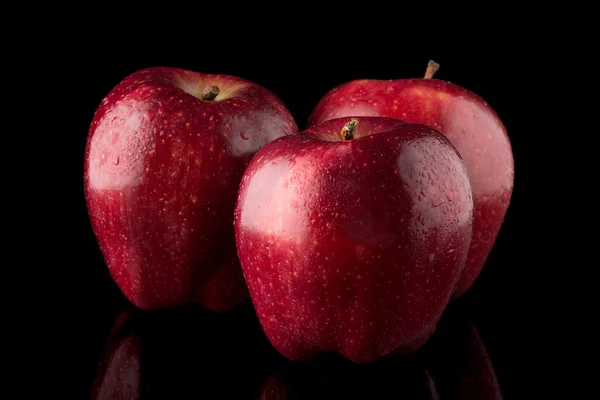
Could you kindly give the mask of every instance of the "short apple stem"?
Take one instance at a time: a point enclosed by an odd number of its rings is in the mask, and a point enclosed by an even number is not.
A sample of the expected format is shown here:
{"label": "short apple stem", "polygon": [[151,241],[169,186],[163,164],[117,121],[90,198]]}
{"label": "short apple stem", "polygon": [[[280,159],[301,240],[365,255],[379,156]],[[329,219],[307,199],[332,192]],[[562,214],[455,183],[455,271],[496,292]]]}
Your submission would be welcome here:
{"label": "short apple stem", "polygon": [[433,60],[429,60],[424,77],[424,79],[431,79],[439,69],[440,65],[434,61]]}
{"label": "short apple stem", "polygon": [[209,87],[202,91],[201,96],[200,94],[200,99],[206,101],[212,101],[220,94],[220,90],[218,86],[214,85]]}
{"label": "short apple stem", "polygon": [[353,139],[354,138],[354,134],[357,128],[359,120],[355,118],[352,118],[349,122],[345,124],[343,128],[342,127],[341,135],[344,141],[348,141]]}

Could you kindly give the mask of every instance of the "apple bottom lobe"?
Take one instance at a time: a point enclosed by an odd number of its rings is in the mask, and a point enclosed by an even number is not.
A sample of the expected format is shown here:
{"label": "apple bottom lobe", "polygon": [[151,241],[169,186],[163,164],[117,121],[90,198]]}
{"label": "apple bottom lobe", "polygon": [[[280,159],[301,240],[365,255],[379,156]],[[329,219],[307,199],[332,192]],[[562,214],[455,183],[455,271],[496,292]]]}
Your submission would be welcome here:
{"label": "apple bottom lobe", "polygon": [[[337,352],[356,363],[367,363],[389,354],[408,354],[420,348],[431,336],[450,298],[460,270],[459,266],[464,263],[468,241],[462,243],[462,255],[456,263],[442,253],[432,260],[424,254],[417,259],[401,261],[405,267],[396,268],[395,263],[373,264],[357,260],[353,254],[351,240],[340,235],[336,243],[341,247],[336,256],[329,254],[330,268],[317,260],[313,263],[325,266],[315,275],[301,257],[292,260],[284,258],[288,253],[303,254],[288,241],[247,232],[242,241],[249,247],[241,246],[239,255],[254,254],[256,262],[252,271],[246,270],[248,284],[259,319],[267,336],[274,347],[287,358],[297,361],[311,360],[323,352]],[[259,243],[268,243],[271,261],[256,254],[253,248]],[[397,259],[402,257],[396,246],[391,246],[388,254],[380,253],[384,259]],[[417,270],[421,268],[429,268],[432,273],[431,283],[416,278],[423,277]],[[352,265],[350,274],[335,272],[342,265]],[[362,246],[362,253],[368,254],[376,249]],[[449,263],[456,266],[451,268],[440,267]],[[416,265],[417,271],[412,271],[408,265]],[[379,272],[388,278],[380,281]],[[350,277],[358,277],[353,283]],[[387,293],[399,293],[392,297]],[[336,297],[327,295],[336,292]]]}
{"label": "apple bottom lobe", "polygon": [[429,331],[417,337],[408,345],[403,346],[387,353],[380,353],[375,350],[367,351],[361,351],[360,354],[353,352],[346,352],[338,350],[327,349],[323,350],[314,350],[304,351],[300,353],[288,351],[287,349],[281,348],[272,343],[277,350],[283,355],[293,361],[310,361],[316,359],[320,354],[333,353],[337,353],[341,354],[350,361],[357,364],[366,364],[371,363],[385,356],[400,357],[410,354],[421,348],[429,339],[435,331],[435,327]]}
{"label": "apple bottom lobe", "polygon": [[408,342],[408,344],[395,350],[391,354],[395,355],[400,356],[412,353],[420,348],[426,343],[436,330],[436,326],[439,319],[439,317],[432,325],[422,333],[417,336]]}
{"label": "apple bottom lobe", "polygon": [[293,361],[310,361],[316,359],[320,354],[327,353],[337,353],[341,354],[349,360],[358,364],[365,364],[373,362],[384,356],[403,356],[414,352],[419,349],[428,341],[435,331],[437,321],[422,333],[407,341],[407,344],[401,346],[391,351],[382,353],[376,349],[362,349],[358,351],[347,351],[339,349],[314,349],[308,350],[304,349],[299,352],[291,351],[286,347],[280,347],[278,344],[271,342],[274,347],[283,355]]}
{"label": "apple bottom lobe", "polygon": [[125,281],[123,274],[113,274],[113,269],[109,267],[113,278],[122,292],[133,305],[145,311],[175,308],[191,303],[200,303],[203,307],[216,312],[222,312],[230,310],[249,297],[248,291],[237,258],[231,258],[227,261],[219,264],[212,264],[211,268],[191,268],[197,272],[195,276],[186,274],[184,277],[178,278],[182,283],[175,288],[179,292],[169,295],[157,295],[167,293],[161,283],[142,277],[138,277],[134,281],[145,282],[145,286],[131,286],[132,279]]}
{"label": "apple bottom lobe", "polygon": [[133,305],[145,311],[176,308],[194,302],[200,303],[204,307],[210,310],[218,313],[227,311],[235,307],[248,297],[247,288],[244,283],[243,278],[237,277],[238,273],[227,268],[223,268],[222,270],[218,270],[218,274],[211,276],[208,280],[198,287],[197,294],[190,299],[176,299],[163,302],[157,302],[155,297],[149,300],[145,297],[137,295],[129,295],[123,291],[124,294]]}

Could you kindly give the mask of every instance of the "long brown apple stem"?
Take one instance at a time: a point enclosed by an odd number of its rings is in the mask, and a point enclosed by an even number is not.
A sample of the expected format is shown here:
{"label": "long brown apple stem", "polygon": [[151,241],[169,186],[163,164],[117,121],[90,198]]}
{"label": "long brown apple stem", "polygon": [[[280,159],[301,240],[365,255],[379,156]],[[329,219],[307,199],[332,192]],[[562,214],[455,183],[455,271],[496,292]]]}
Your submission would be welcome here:
{"label": "long brown apple stem", "polygon": [[431,79],[439,69],[440,65],[434,61],[433,60],[429,60],[424,77],[424,79]]}
{"label": "long brown apple stem", "polygon": [[345,124],[341,132],[341,135],[344,141],[348,141],[353,139],[354,138],[354,134],[357,128],[359,120],[355,118],[352,118],[349,122]]}
{"label": "long brown apple stem", "polygon": [[206,101],[212,101],[220,94],[220,90],[218,86],[214,85],[209,87],[202,91],[201,96],[200,94],[200,99]]}

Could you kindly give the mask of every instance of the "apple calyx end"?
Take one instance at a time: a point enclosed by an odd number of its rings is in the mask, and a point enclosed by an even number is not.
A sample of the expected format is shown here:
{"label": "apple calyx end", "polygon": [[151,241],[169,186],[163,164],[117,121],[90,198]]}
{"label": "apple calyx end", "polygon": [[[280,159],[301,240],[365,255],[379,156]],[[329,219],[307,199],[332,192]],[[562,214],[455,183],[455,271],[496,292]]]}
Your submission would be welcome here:
{"label": "apple calyx end", "polygon": [[220,90],[218,86],[214,85],[203,90],[199,97],[201,100],[208,101],[212,101],[220,94]]}
{"label": "apple calyx end", "polygon": [[435,74],[439,69],[440,68],[440,64],[432,60],[429,60],[424,77],[424,79],[432,79]]}
{"label": "apple calyx end", "polygon": [[354,138],[354,134],[357,128],[359,122],[357,118],[353,118],[348,122],[346,123],[342,129],[341,134],[343,141],[348,141],[353,139]]}

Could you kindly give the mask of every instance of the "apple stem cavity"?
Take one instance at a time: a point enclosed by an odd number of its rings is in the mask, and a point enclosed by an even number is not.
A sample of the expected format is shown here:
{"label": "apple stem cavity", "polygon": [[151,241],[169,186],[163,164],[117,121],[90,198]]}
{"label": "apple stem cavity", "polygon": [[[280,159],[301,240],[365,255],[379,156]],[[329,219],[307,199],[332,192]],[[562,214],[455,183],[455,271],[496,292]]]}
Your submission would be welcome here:
{"label": "apple stem cavity", "polygon": [[439,69],[440,65],[436,62],[432,60],[429,60],[424,77],[424,79],[431,79]]}
{"label": "apple stem cavity", "polygon": [[220,94],[220,90],[218,86],[214,85],[209,87],[202,91],[200,95],[200,99],[206,101],[212,101]]}
{"label": "apple stem cavity", "polygon": [[357,128],[359,120],[355,118],[352,118],[349,122],[345,124],[343,128],[342,127],[341,135],[344,141],[348,141],[353,139],[354,138],[354,134]]}

